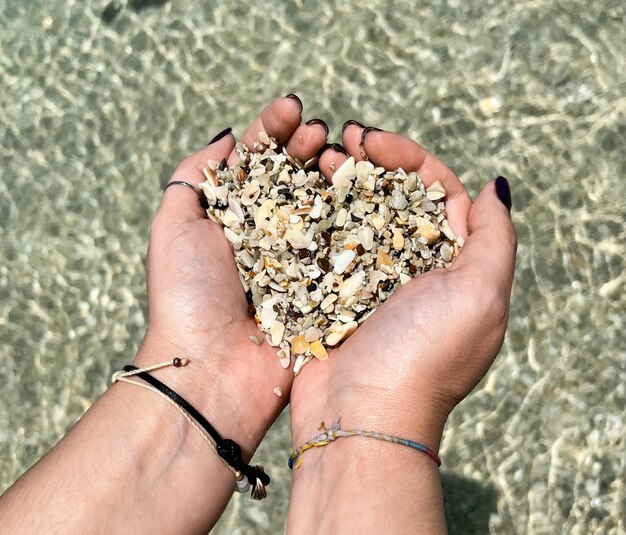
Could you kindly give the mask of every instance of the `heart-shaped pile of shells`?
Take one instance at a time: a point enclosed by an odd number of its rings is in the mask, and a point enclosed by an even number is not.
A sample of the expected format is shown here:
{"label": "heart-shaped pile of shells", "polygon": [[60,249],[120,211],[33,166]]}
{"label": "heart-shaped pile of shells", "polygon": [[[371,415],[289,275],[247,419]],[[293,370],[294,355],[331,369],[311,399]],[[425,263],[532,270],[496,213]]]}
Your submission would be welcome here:
{"label": "heart-shaped pile of shells", "polygon": [[[324,361],[328,356],[328,349],[341,343],[400,286],[419,274],[437,267],[448,267],[462,245],[447,222],[444,202],[446,191],[440,181],[435,181],[427,189],[417,174],[400,169],[389,171],[365,161],[356,162],[351,156],[335,172],[330,186],[311,161],[304,165],[283,152],[276,152],[275,140],[268,139],[255,153],[240,143],[235,148],[240,161],[232,168],[211,161],[204,171],[207,180],[199,185],[206,198],[208,216],[223,226],[225,235],[232,244],[241,281],[258,325],[269,344],[276,347],[280,363],[285,369],[292,365],[296,375],[313,357]],[[264,337],[254,335],[251,340],[260,346]]]}

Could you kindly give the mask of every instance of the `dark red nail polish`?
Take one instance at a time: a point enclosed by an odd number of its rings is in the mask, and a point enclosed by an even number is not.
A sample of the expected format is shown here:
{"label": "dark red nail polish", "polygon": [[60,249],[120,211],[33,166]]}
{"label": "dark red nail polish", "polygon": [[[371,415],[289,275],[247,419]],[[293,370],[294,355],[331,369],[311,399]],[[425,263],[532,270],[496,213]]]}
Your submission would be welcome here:
{"label": "dark red nail polish", "polygon": [[363,144],[365,140],[365,139],[370,132],[375,131],[382,132],[383,130],[379,128],[370,126],[367,126],[363,131],[361,135],[361,144]]}
{"label": "dark red nail polish", "polygon": [[349,120],[345,122],[342,127],[342,133],[344,132],[347,127],[351,125],[355,125],[361,128],[365,128],[365,125],[362,124],[355,120]]}
{"label": "dark red nail polish", "polygon": [[500,200],[506,207],[510,213],[512,206],[510,187],[507,179],[502,176],[498,176],[495,181],[495,187],[497,196]]}
{"label": "dark red nail polish", "polygon": [[303,109],[303,104],[301,100],[297,95],[293,94],[287,94],[286,96],[287,98],[291,98],[297,101],[298,104],[300,109],[300,113],[302,113]]}
{"label": "dark red nail polish", "polygon": [[318,118],[315,118],[310,120],[305,123],[307,125],[318,125],[322,126],[325,130],[327,136],[329,133],[329,128],[327,124],[323,120]]}
{"label": "dark red nail polish", "polygon": [[216,135],[207,145],[207,146],[213,144],[232,132],[232,128],[228,127]]}

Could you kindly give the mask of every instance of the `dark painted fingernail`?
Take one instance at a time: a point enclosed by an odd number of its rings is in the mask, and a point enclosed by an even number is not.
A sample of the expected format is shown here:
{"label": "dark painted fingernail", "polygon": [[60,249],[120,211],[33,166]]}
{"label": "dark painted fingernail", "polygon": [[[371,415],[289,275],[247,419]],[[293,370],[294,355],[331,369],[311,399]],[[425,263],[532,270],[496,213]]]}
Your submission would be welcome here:
{"label": "dark painted fingernail", "polygon": [[363,144],[364,143],[367,136],[370,132],[375,131],[382,132],[383,130],[379,128],[376,127],[368,126],[363,131],[361,135],[361,144]]}
{"label": "dark painted fingernail", "polygon": [[293,94],[287,94],[286,96],[287,98],[291,98],[297,101],[298,104],[300,109],[300,113],[302,113],[303,109],[303,104],[301,100],[297,95]]}
{"label": "dark painted fingernail", "polygon": [[329,133],[329,128],[327,124],[323,120],[318,118],[315,118],[310,120],[305,123],[307,125],[321,125],[325,130],[327,136]]}
{"label": "dark painted fingernail", "polygon": [[232,132],[232,129],[233,128],[229,127],[217,134],[207,145],[207,146],[213,144]]}
{"label": "dark painted fingernail", "polygon": [[333,144],[326,143],[318,150],[317,155],[318,159],[327,149],[332,149],[337,152],[347,155],[347,151],[345,149],[342,145],[335,143],[331,143]]}
{"label": "dark painted fingernail", "polygon": [[331,148],[337,152],[344,153],[342,154],[348,155],[348,154],[345,148],[340,144],[336,143],[332,143],[331,146]]}
{"label": "dark painted fingernail", "polygon": [[344,132],[347,127],[351,125],[355,125],[361,128],[365,128],[365,125],[362,124],[355,120],[349,120],[345,122],[342,127],[342,133]]}
{"label": "dark painted fingernail", "polygon": [[512,206],[511,194],[509,184],[507,179],[502,176],[498,176],[495,182],[496,193],[501,202],[505,205],[510,213]]}

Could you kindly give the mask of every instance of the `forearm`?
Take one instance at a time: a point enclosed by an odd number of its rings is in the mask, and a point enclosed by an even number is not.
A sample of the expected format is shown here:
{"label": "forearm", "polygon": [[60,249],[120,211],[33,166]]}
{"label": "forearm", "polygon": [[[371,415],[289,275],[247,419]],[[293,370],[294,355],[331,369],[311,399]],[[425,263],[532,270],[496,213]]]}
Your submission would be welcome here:
{"label": "forearm", "polygon": [[339,438],[327,447],[312,449],[306,452],[304,461],[300,468],[294,468],[291,499],[288,518],[288,530],[289,534],[336,533],[442,534],[446,532],[441,486],[437,465],[428,456],[407,447],[362,437]]}
{"label": "forearm", "polygon": [[[228,502],[234,488],[234,477],[208,445],[175,408],[157,394],[134,385],[118,383],[102,396],[65,437],[0,498],[0,523],[13,534],[52,533],[206,533],[219,517]],[[267,424],[259,417],[257,426],[252,425],[254,406],[238,404],[246,398],[233,396],[204,372],[197,376],[191,363],[186,370],[170,368],[153,373],[183,395],[202,412],[222,435],[238,441],[247,460],[257,448]],[[160,361],[146,356],[143,361],[153,363]],[[200,389],[196,383],[204,383]]]}

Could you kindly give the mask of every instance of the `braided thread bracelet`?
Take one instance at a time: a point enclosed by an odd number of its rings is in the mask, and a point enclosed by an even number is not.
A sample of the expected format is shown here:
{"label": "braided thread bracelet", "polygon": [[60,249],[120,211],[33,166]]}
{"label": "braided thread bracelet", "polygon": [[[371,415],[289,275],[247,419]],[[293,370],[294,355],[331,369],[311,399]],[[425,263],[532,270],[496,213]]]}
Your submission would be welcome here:
{"label": "braided thread bracelet", "polygon": [[[186,420],[196,429],[222,462],[233,474],[236,480],[236,488],[238,492],[244,493],[251,488],[251,498],[261,500],[267,496],[266,486],[270,484],[270,479],[262,466],[251,466],[243,462],[241,447],[231,439],[223,439],[208,421],[184,398],[147,372],[170,366],[178,368],[186,366],[192,361],[188,358],[175,358],[169,361],[142,368],[138,368],[131,365],[124,366],[122,370],[114,373],[112,377],[112,383],[123,382],[135,385],[157,393],[177,409]],[[137,382],[134,377],[142,379],[145,383]]]}
{"label": "braided thread bracelet", "polygon": [[441,466],[441,461],[437,453],[426,446],[417,442],[373,431],[368,431],[359,429],[347,430],[340,429],[340,417],[337,417],[333,422],[330,428],[327,429],[323,421],[319,428],[322,432],[303,444],[299,448],[292,452],[288,460],[288,465],[291,470],[297,460],[296,468],[300,467],[303,461],[304,453],[311,448],[322,447],[327,445],[339,438],[357,436],[370,438],[401,445],[406,446],[426,454],[439,466]]}

